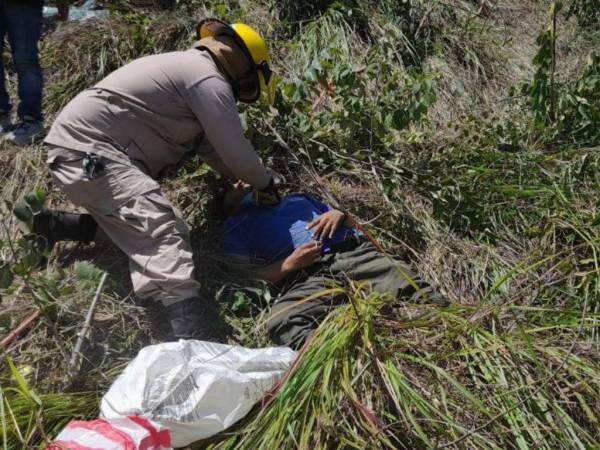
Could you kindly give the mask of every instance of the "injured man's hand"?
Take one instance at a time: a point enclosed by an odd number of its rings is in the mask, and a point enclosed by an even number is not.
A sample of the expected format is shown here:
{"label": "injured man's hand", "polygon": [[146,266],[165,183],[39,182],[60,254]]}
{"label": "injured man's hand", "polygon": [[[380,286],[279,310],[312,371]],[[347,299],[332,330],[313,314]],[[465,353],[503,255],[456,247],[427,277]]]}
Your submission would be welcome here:
{"label": "injured man's hand", "polygon": [[308,224],[307,229],[314,229],[314,239],[321,240],[327,238],[333,238],[338,228],[342,225],[346,218],[346,214],[338,210],[333,209],[322,214]]}
{"label": "injured man's hand", "polygon": [[268,265],[256,269],[256,275],[260,278],[275,283],[279,282],[288,275],[301,269],[308,267],[317,262],[321,259],[322,243],[313,241],[301,245],[293,251],[290,255],[283,259],[274,262]]}
{"label": "injured man's hand", "polygon": [[312,242],[301,245],[292,252],[284,261],[282,267],[285,272],[290,273],[310,266],[316,262],[321,258],[321,254],[322,244],[319,242]]}

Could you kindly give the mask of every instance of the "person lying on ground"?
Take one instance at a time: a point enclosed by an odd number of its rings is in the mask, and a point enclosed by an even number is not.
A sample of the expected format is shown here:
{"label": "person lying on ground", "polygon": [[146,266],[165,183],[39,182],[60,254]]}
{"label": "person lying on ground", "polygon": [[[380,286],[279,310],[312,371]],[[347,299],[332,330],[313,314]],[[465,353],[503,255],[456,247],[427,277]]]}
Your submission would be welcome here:
{"label": "person lying on ground", "polygon": [[[323,290],[350,282],[368,282],[373,291],[388,294],[408,302],[431,302],[442,305],[447,303],[439,294],[433,291],[407,263],[379,252],[359,231],[350,224],[345,214],[305,194],[293,194],[282,199],[278,205],[269,206],[256,203],[252,197],[252,188],[239,180],[225,195],[222,208],[227,216],[223,228],[223,250],[231,259],[248,264],[257,277],[285,287],[273,306],[267,324],[270,337],[277,344],[299,349],[323,320],[331,308],[344,302],[344,297],[318,296]],[[313,300],[302,301],[312,295],[316,295]]]}

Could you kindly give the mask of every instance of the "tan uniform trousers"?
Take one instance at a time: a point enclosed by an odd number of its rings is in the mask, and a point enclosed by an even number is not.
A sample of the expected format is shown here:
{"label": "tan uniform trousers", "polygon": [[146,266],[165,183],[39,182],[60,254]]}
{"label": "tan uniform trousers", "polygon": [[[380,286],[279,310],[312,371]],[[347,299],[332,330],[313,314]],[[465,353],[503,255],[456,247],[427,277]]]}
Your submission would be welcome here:
{"label": "tan uniform trousers", "polygon": [[166,306],[199,294],[199,283],[194,280],[193,256],[189,236],[189,230],[179,211],[164,197],[157,183],[133,162],[128,163],[102,159],[103,170],[95,179],[87,180],[83,166],[84,153],[60,148],[49,150],[48,162],[53,178],[73,203],[86,209],[94,218],[104,233],[129,257],[130,271],[134,292],[138,297],[161,301]]}

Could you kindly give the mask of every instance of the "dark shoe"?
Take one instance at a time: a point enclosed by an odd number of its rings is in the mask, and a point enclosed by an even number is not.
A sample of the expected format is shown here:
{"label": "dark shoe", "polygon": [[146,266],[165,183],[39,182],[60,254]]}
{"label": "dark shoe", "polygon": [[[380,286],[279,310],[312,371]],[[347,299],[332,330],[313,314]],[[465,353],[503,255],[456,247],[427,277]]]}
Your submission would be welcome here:
{"label": "dark shoe", "polygon": [[45,209],[33,217],[33,232],[44,237],[48,245],[47,250],[51,251],[56,242],[68,240],[85,243],[90,243],[94,238],[97,229],[97,225],[94,219],[88,214],[83,214],[71,213],[60,211],[52,211]]}
{"label": "dark shoe", "polygon": [[217,306],[214,302],[203,300],[196,297],[183,300],[166,307],[169,319],[175,339],[193,339],[217,342],[225,342],[227,326],[219,314]]}
{"label": "dark shoe", "polygon": [[47,251],[51,251],[57,241],[57,239],[53,230],[53,219],[52,214],[49,210],[44,210],[38,214],[34,215],[33,220],[33,233],[43,236],[46,240],[47,244]]}
{"label": "dark shoe", "polygon": [[46,131],[43,125],[43,122],[30,116],[25,116],[18,124],[15,129],[6,134],[5,140],[19,146],[29,145],[40,139],[45,135]]}

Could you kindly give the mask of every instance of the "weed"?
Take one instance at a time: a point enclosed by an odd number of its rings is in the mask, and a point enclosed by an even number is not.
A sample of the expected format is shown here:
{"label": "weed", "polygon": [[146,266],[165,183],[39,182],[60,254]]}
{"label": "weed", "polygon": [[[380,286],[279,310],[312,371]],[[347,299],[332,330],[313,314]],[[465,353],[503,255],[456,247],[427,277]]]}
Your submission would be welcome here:
{"label": "weed", "polygon": [[567,18],[574,16],[576,17],[579,24],[584,27],[591,27],[600,24],[600,8],[595,0],[573,0],[571,3],[566,15]]}

